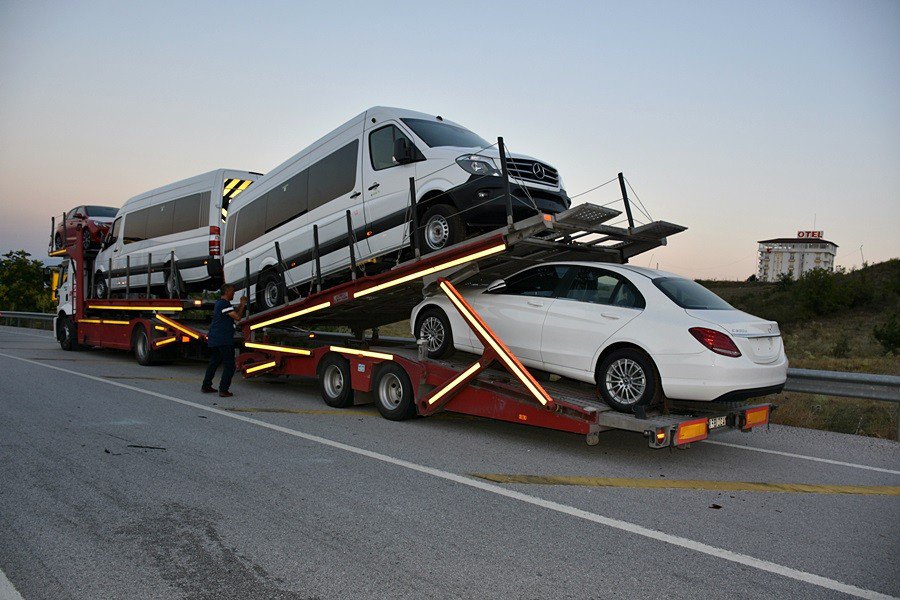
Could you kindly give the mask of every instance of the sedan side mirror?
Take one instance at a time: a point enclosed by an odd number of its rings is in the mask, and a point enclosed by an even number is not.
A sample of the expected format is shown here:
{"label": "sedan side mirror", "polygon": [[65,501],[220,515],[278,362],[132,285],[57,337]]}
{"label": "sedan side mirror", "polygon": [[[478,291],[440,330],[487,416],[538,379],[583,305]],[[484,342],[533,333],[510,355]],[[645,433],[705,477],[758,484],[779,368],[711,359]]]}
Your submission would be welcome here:
{"label": "sedan side mirror", "polygon": [[494,281],[486,288],[486,292],[491,293],[500,291],[506,287],[506,283],[504,279],[499,279]]}
{"label": "sedan side mirror", "polygon": [[394,159],[399,165],[403,165],[411,163],[415,161],[414,149],[409,140],[403,137],[400,137],[394,141]]}
{"label": "sedan side mirror", "polygon": [[82,219],[86,218],[84,214],[79,212],[73,215],[73,218],[78,219]]}

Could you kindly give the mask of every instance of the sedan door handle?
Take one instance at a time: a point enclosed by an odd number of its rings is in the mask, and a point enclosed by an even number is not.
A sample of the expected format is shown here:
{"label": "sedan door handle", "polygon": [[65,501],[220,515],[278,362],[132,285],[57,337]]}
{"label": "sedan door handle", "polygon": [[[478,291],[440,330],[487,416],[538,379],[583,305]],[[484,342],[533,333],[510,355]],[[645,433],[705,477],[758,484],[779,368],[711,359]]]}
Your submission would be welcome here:
{"label": "sedan door handle", "polygon": [[366,189],[368,189],[368,191],[371,191],[379,187],[380,184],[376,182],[377,183],[374,183]]}
{"label": "sedan door handle", "polygon": [[350,195],[351,200],[352,199],[355,198],[361,195],[361,192],[357,191]]}
{"label": "sedan door handle", "polygon": [[617,315],[605,313],[601,313],[601,316],[607,319],[613,320],[617,320],[621,318]]}
{"label": "sedan door handle", "polygon": [[536,307],[542,307],[544,303],[536,301],[528,300],[527,303],[528,305]]}

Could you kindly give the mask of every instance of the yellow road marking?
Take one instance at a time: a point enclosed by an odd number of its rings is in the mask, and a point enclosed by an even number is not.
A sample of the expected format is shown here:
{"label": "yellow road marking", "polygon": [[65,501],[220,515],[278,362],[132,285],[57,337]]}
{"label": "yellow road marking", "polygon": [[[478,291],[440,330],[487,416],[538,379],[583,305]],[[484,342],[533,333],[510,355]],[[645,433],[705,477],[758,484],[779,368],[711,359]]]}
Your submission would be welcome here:
{"label": "yellow road marking", "polygon": [[756,482],[693,480],[677,480],[645,478],[588,477],[582,476],[554,476],[472,473],[471,476],[496,483],[511,484],[561,485],[595,487],[609,487],[655,489],[681,489],[715,491],[754,492],[771,492],[837,494],[874,495],[900,496],[900,486],[873,486]]}

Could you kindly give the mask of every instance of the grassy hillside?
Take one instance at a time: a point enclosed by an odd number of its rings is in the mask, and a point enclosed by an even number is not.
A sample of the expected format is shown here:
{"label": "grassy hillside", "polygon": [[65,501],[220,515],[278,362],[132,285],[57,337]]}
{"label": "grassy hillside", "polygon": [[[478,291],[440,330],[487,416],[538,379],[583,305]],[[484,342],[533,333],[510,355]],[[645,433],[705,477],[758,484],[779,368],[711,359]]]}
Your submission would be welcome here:
{"label": "grassy hillside", "polygon": [[[786,351],[792,367],[900,375],[900,359],[897,346],[900,333],[897,322],[900,311],[900,260],[894,259],[854,271],[833,273],[815,272],[797,281],[784,281],[776,283],[705,281],[700,282],[739,309],[761,317],[778,321],[782,329]],[[890,403],[826,397],[795,393],[784,393],[775,400],[780,406],[772,421],[785,424],[896,439],[898,407]]]}

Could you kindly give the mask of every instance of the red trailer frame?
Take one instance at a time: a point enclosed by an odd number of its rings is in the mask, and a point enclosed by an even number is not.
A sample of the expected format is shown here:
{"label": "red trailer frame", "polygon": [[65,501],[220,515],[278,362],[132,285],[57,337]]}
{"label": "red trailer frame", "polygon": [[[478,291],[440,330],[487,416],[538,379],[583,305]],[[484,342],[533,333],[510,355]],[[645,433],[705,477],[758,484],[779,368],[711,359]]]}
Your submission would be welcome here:
{"label": "red trailer frame", "polygon": [[[462,281],[476,274],[504,272],[521,268],[522,246],[540,251],[536,261],[561,255],[571,258],[582,256],[583,248],[572,248],[573,233],[565,225],[566,213],[557,217],[545,214],[498,232],[404,263],[383,274],[359,278],[260,314],[247,317],[242,323],[246,341],[236,363],[244,376],[285,375],[317,378],[322,360],[337,353],[349,361],[349,385],[356,393],[371,394],[386,365],[396,364],[409,376],[414,398],[414,413],[424,417],[442,410],[582,434],[590,445],[598,443],[600,431],[619,428],[647,435],[651,447],[685,446],[720,430],[735,428],[746,431],[767,424],[773,405],[762,404],[706,414],[678,414],[668,404],[654,408],[654,413],[625,414],[612,410],[596,397],[588,398],[567,391],[563,385],[555,397],[523,365],[459,293],[448,276]],[[300,322],[343,322],[379,324],[398,302],[421,295],[423,279],[443,274],[432,284],[446,295],[484,347],[484,353],[474,362],[464,367],[426,359],[420,345],[418,355],[411,357],[388,347],[365,344],[364,339],[354,342],[357,346],[326,344],[318,337],[307,338],[306,347],[277,344],[270,339],[277,334],[277,327]],[[616,249],[625,260],[624,250],[629,244],[652,245],[653,237],[593,223],[586,227],[583,221],[576,224],[582,229],[618,238]],[[556,248],[545,234],[555,231],[567,240]],[[657,231],[670,233],[679,226],[657,222]],[[509,376],[499,378],[492,366],[499,365]]]}

